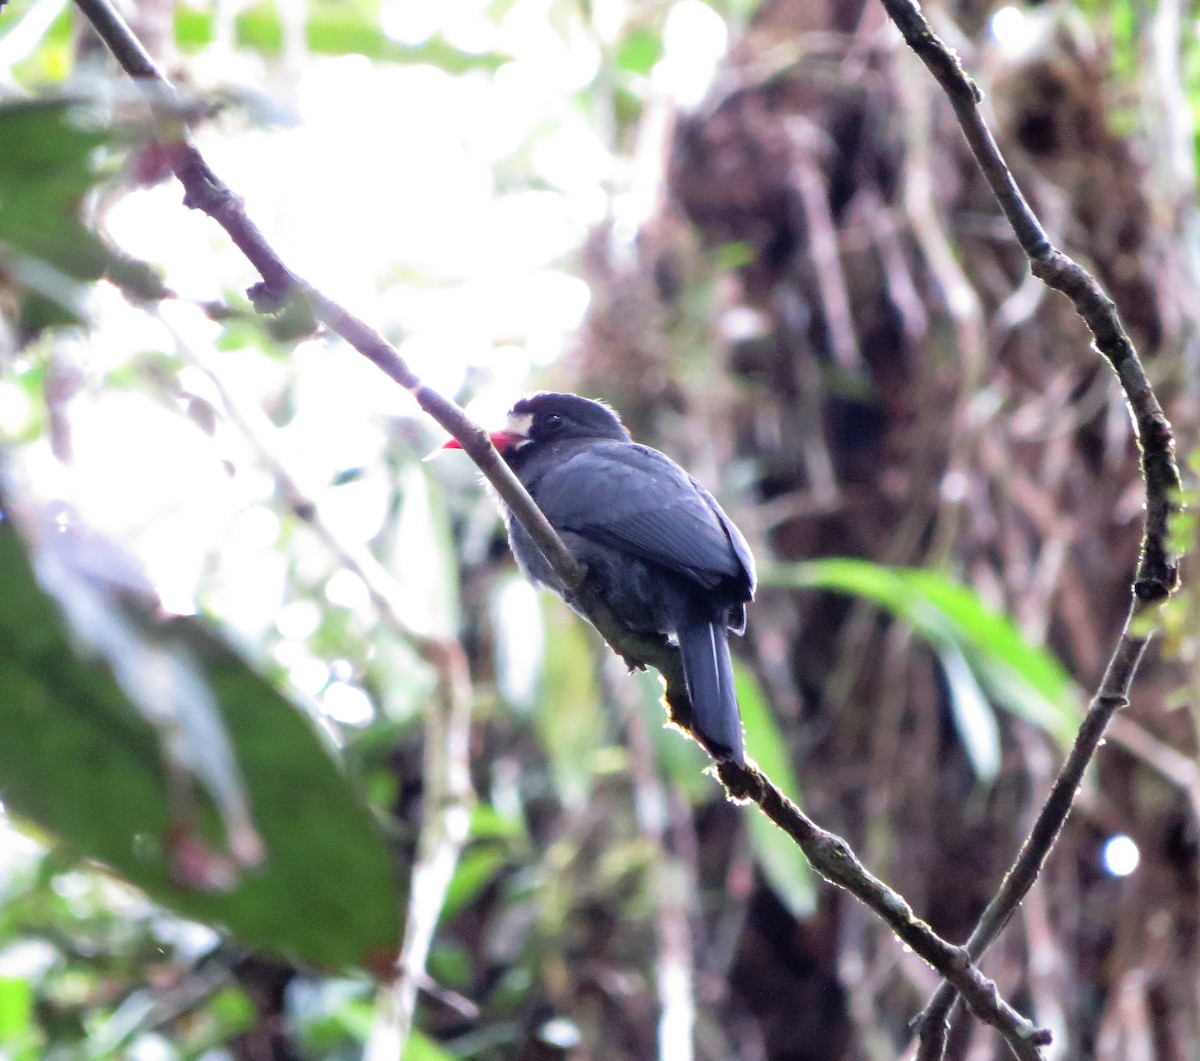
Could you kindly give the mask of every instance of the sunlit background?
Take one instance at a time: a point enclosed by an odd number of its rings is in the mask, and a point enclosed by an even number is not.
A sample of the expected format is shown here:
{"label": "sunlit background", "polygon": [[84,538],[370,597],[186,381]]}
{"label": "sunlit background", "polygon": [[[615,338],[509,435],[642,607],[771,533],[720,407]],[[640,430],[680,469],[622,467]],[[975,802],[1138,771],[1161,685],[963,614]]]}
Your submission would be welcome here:
{"label": "sunlit background", "polygon": [[[519,0],[497,17],[486,3],[387,3],[381,23],[389,38],[412,47],[436,38],[467,54],[504,56],[500,67],[457,74],[429,65],[382,65],[358,56],[292,54],[275,64],[218,43],[187,59],[188,90],[250,92],[261,99],[200,129],[197,143],[287,262],[301,275],[385,333],[424,381],[444,394],[468,396],[468,410],[482,423],[496,422],[563,352],[588,305],[588,286],[579,278],[577,254],[589,231],[611,220],[615,239],[630,239],[656,195],[661,143],[620,145],[595,117],[608,103],[592,87],[625,33],[631,5],[614,0],[593,5],[589,22],[575,10]],[[59,462],[46,439],[21,451],[28,478],[71,499],[88,521],[128,546],[145,566],[169,610],[186,613],[202,603],[254,643],[273,625],[282,637],[276,650],[296,685],[342,722],[364,721],[368,706],[294,648],[311,636],[314,613],[304,602],[287,602],[272,477],[236,430],[211,433],[143,391],[113,391],[99,384],[153,352],[184,361],[178,380],[199,399],[221,407],[221,386],[247,406],[267,406],[288,392],[288,421],[266,442],[349,541],[370,542],[381,530],[393,488],[385,456],[398,419],[412,418],[416,407],[405,391],[335,339],[303,340],[286,360],[270,358],[206,316],[203,307],[250,285],[257,277],[210,218],[181,208],[179,186],[169,180],[102,206],[103,229],[127,252],[159,265],[176,298],[150,314],[101,285],[87,307],[94,326],[84,339],[54,339],[63,373],[75,373],[69,405],[72,462]],[[662,6],[661,53],[643,74],[622,77],[647,109],[698,103],[726,46],[724,18],[698,0]],[[27,433],[39,412],[18,380],[0,380],[0,429],[11,439]],[[339,570],[322,589],[330,602],[354,609],[367,602],[353,575]],[[46,25],[45,2],[12,8],[13,37],[26,22]],[[412,443],[433,446],[438,435],[419,422]],[[355,481],[331,485],[347,472]]]}

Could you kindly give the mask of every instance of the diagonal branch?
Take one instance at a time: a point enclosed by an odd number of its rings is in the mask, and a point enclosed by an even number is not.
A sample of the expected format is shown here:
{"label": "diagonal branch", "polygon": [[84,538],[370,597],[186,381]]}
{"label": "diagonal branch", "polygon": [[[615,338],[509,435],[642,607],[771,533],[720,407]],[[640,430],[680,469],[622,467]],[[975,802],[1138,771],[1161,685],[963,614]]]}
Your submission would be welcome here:
{"label": "diagonal branch", "polygon": [[1048,1031],[1035,1027],[1001,998],[995,984],[980,973],[966,949],[947,943],[917,916],[904,898],[869,872],[842,838],[819,827],[750,763],[743,768],[729,762],[718,764],[718,775],[733,799],[754,801],[770,819],[796,841],[815,870],[828,881],[847,890],[875,912],[902,942],[932,965],[965,1001],[974,1014],[1001,1031],[1016,1056],[1024,1061],[1038,1061],[1044,1057],[1040,1048],[1051,1040]]}
{"label": "diagonal branch", "polygon": [[[1169,545],[1169,522],[1179,503],[1180,478],[1174,457],[1173,433],[1114,305],[1095,278],[1052,244],[1023,196],[981,114],[981,92],[964,71],[956,54],[937,37],[914,0],[881,0],[905,40],[944,89],[975,158],[1028,258],[1034,275],[1069,298],[1093,335],[1095,347],[1115,371],[1132,413],[1146,491],[1146,515],[1139,562],[1127,619],[1075,742],[1017,858],[966,944],[970,960],[977,960],[1004,927],[1036,879],[1070,811],[1075,792],[1113,714],[1128,703],[1129,690],[1151,632],[1142,616],[1178,588],[1178,565]],[[955,1001],[955,987],[944,981],[919,1019],[921,1061],[934,1061],[944,1056],[950,1011]]]}
{"label": "diagonal branch", "polygon": [[[459,406],[427,387],[380,334],[336,302],[319,293],[288,268],[245,211],[243,203],[215,173],[181,128],[159,130],[166,142],[171,168],[185,189],[184,204],[215,219],[264,279],[248,292],[259,310],[279,309],[295,298],[307,303],[315,317],[412,394],[421,408],[454,436],[526,528],[566,586],[575,589],[583,582],[585,573],[489,441],[488,434],[470,420]],[[178,94],[108,0],[75,0],[124,70],[156,98],[175,103]]]}
{"label": "diagonal branch", "polygon": [[[285,265],[244,211],[243,203],[214,173],[180,127],[160,129],[173,171],[185,189],[185,204],[212,216],[257,269],[263,280],[249,292],[260,311],[278,308],[298,299],[310,308],[314,316],[413,395],[422,409],[455,437],[536,543],[565,586],[571,603],[586,615],[610,646],[635,666],[651,665],[662,674],[666,685],[665,697],[673,722],[690,733],[692,715],[678,649],[662,638],[631,633],[613,614],[553,528],[491,444],[488,435],[454,403],[423,384],[390,344],[372,328],[307,284]],[[995,987],[974,968],[965,950],[947,943],[914,914],[903,898],[868,873],[843,839],[818,828],[752,764],[742,767],[727,762],[719,764],[717,773],[732,799],[755,801],[769,817],[795,839],[813,865],[827,880],[851,892],[880,916],[897,935],[959,991],[977,1016],[998,1028],[1023,1061],[1038,1061],[1047,1033],[1034,1027],[999,997]],[[107,0],[75,0],[127,73],[159,98],[174,102],[175,91]]]}
{"label": "diagonal branch", "polygon": [[964,71],[956,55],[934,33],[914,0],[881,0],[906,41],[944,88],[973,154],[1030,262],[1033,274],[1068,297],[1091,331],[1096,347],[1115,371],[1132,411],[1147,491],[1147,512],[1140,560],[1134,588],[1137,599],[1149,603],[1165,599],[1178,585],[1178,565],[1168,546],[1168,521],[1178,506],[1179,478],[1171,429],[1114,304],[1094,277],[1062,251],[1054,247],[1020,191],[980,111],[981,92]]}
{"label": "diagonal branch", "polygon": [[[690,733],[692,714],[677,648],[661,638],[634,633],[621,624],[586,577],[586,573],[490,442],[487,432],[472,422],[457,404],[425,385],[380,333],[302,280],[283,261],[249,217],[240,198],[220,180],[180,126],[168,127],[164,121],[160,130],[172,169],[185,190],[184,204],[215,219],[263,278],[248,292],[259,310],[277,309],[297,300],[307,305],[316,318],[413,395],[422,410],[454,436],[538,546],[566,588],[571,603],[585,614],[602,636],[631,665],[653,667],[663,675],[672,721]],[[108,0],[75,0],[123,68],[157,100],[176,101],[176,91]]]}

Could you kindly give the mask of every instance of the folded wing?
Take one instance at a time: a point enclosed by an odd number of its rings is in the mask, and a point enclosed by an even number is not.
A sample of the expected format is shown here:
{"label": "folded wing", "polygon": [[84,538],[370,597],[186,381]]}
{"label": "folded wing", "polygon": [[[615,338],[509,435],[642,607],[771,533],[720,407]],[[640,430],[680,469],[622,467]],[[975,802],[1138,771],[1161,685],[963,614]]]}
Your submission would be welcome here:
{"label": "folded wing", "polygon": [[537,487],[538,501],[550,521],[560,529],[571,531],[681,574],[708,589],[723,582],[744,580],[747,599],[754,589],[754,565],[745,541],[708,492],[665,456],[647,447],[615,442],[593,444],[549,470]]}

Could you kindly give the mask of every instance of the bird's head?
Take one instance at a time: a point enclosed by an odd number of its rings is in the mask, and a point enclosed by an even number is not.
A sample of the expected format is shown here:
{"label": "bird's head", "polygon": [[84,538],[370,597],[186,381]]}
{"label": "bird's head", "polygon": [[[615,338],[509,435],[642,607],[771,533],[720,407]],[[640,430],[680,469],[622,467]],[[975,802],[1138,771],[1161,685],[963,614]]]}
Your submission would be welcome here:
{"label": "bird's head", "polygon": [[[491,442],[501,454],[510,454],[528,445],[562,439],[583,439],[590,438],[629,441],[631,436],[615,412],[603,403],[568,393],[540,392],[521,399],[509,410],[507,428],[490,433]],[[456,439],[451,439],[442,448],[455,449],[462,447]]]}

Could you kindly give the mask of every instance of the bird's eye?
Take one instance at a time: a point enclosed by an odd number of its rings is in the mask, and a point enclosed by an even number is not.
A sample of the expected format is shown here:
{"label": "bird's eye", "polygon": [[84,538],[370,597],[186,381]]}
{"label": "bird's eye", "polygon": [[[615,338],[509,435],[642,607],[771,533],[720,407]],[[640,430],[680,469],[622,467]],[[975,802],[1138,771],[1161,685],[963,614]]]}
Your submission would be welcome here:
{"label": "bird's eye", "polygon": [[554,432],[558,430],[562,427],[564,422],[562,416],[555,414],[548,414],[542,421],[543,430],[547,432]]}

